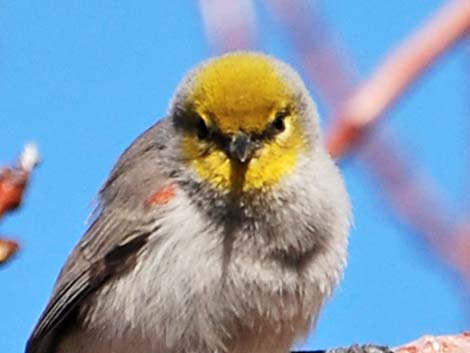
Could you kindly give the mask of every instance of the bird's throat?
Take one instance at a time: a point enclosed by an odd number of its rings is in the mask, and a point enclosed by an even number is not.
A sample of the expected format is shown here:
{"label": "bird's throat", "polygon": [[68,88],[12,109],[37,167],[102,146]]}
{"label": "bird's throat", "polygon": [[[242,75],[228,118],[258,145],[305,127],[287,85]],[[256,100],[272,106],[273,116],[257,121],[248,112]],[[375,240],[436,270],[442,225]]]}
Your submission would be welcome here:
{"label": "bird's throat", "polygon": [[298,145],[292,145],[287,149],[277,144],[266,145],[257,155],[244,163],[237,162],[229,158],[223,151],[215,150],[202,154],[198,155],[198,151],[194,148],[194,144],[189,141],[182,144],[186,155],[190,155],[188,161],[190,165],[200,179],[216,189],[225,193],[239,193],[257,191],[269,191],[276,187],[282,180],[286,176],[292,172],[297,165],[302,146]]}

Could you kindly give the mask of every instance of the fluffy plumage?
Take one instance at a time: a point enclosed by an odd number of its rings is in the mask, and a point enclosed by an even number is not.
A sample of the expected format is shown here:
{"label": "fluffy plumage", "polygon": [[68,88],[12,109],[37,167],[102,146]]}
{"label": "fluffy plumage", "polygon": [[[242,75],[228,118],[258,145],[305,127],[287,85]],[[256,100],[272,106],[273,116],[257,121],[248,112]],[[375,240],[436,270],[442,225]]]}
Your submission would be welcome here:
{"label": "fluffy plumage", "polygon": [[[49,303],[28,343],[27,353],[83,353],[87,352],[116,353],[132,352],[137,353],[287,353],[294,342],[306,334],[317,318],[321,308],[341,277],[346,260],[347,237],[350,223],[350,205],[340,174],[322,145],[317,114],[313,102],[298,75],[287,65],[267,56],[251,53],[238,53],[207,61],[187,75],[178,88],[166,118],[142,134],[122,155],[100,193],[100,206],[96,219],[72,253],[60,275]],[[235,161],[230,149],[243,132],[243,143],[256,143],[248,161]],[[279,129],[271,135],[265,134],[280,108],[284,109],[288,103],[290,110],[286,122],[291,130]],[[172,189],[171,197],[162,202],[152,202],[152,195],[170,185]]]}

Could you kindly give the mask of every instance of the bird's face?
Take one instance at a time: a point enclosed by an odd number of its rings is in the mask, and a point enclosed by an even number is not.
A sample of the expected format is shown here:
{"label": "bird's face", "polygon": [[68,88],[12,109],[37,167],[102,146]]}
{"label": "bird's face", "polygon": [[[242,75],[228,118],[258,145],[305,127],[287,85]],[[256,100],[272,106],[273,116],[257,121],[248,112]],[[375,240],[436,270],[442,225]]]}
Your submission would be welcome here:
{"label": "bird's face", "polygon": [[308,144],[303,132],[301,121],[302,110],[299,99],[300,92],[281,74],[277,65],[271,58],[259,54],[237,53],[220,57],[195,70],[186,84],[185,93],[175,99],[176,108],[173,113],[181,134],[181,157],[202,181],[223,192],[240,192],[269,190],[275,188],[283,178],[294,170],[301,154],[308,149]]}

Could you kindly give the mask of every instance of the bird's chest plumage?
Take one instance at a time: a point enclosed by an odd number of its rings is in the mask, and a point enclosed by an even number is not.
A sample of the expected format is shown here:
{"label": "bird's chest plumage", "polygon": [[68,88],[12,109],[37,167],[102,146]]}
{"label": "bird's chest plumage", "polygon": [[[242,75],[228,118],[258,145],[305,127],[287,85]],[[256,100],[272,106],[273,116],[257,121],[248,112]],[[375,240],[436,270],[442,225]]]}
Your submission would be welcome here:
{"label": "bird's chest plumage", "polygon": [[[168,206],[168,210],[159,222],[158,231],[151,237],[148,249],[140,256],[135,268],[111,285],[106,285],[98,292],[93,300],[92,311],[84,311],[85,321],[102,336],[122,337],[123,341],[145,341],[162,352],[182,352],[198,346],[205,352],[249,352],[252,348],[261,353],[265,349],[275,353],[277,348],[284,352],[295,338],[307,331],[323,300],[322,296],[309,273],[284,264],[259,248],[260,235],[268,230],[261,223],[248,227],[237,226],[233,219],[226,222],[212,222],[180,194]],[[121,323],[118,327],[107,322],[110,318]],[[113,327],[113,333],[107,333],[108,327]],[[241,341],[246,346],[239,347]]]}

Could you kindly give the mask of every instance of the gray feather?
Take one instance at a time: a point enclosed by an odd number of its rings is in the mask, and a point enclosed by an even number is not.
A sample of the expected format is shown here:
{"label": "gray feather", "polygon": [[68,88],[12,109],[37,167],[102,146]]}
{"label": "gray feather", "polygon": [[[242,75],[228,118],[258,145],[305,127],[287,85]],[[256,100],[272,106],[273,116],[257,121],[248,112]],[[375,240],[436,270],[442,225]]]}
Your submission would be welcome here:
{"label": "gray feather", "polygon": [[[150,220],[145,221],[145,217],[136,219],[130,215],[129,207],[145,207],[141,201],[138,206],[135,200],[136,195],[131,195],[132,191],[137,186],[129,184],[125,185],[128,175],[124,175],[123,170],[132,170],[132,166],[139,168],[150,153],[159,154],[159,149],[152,137],[158,129],[157,124],[136,140],[135,144],[125,152],[118,162],[101,193],[101,198],[108,206],[112,204],[116,207],[111,211],[101,205],[98,216],[72,253],[66,263],[59,276],[49,303],[34,330],[28,342],[26,353],[39,353],[48,352],[58,343],[57,335],[63,332],[61,327],[68,321],[76,319],[71,315],[90,294],[100,288],[110,277],[119,275],[135,262],[135,255],[145,246],[148,236],[153,230],[151,225],[153,218],[157,216],[154,209]],[[157,166],[153,166],[152,177],[145,182],[151,187],[158,189],[165,180]],[[142,181],[137,179],[136,181],[141,187]],[[116,181],[120,182],[120,186],[115,186]]]}

